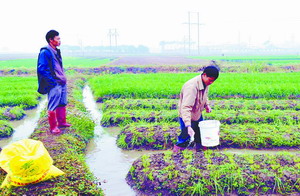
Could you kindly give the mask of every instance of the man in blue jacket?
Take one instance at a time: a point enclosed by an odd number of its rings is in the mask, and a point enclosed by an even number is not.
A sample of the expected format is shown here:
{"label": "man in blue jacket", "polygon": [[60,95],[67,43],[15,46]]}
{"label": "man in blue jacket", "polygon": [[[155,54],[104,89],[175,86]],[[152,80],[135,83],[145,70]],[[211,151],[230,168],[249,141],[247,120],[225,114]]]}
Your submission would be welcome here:
{"label": "man in blue jacket", "polygon": [[50,30],[46,35],[46,40],[49,44],[45,47],[41,48],[38,58],[37,66],[38,84],[39,84],[38,91],[39,93],[48,95],[48,119],[50,127],[50,132],[54,134],[62,133],[59,128],[65,127],[69,127],[72,125],[66,122],[66,116],[67,94],[67,81],[66,76],[64,72],[60,50],[57,48],[61,43],[58,31]]}

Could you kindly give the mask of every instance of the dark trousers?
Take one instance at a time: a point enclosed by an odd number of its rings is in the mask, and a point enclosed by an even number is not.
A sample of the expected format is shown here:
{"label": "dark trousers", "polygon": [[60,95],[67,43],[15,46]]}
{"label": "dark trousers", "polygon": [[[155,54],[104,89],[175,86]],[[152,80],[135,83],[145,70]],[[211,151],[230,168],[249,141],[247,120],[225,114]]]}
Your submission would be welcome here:
{"label": "dark trousers", "polygon": [[[185,125],[182,119],[183,118],[179,118],[180,127],[181,131],[180,136],[179,134],[178,139],[176,145],[180,147],[186,147],[188,146],[190,141],[190,137],[188,133],[187,127],[185,127]],[[200,132],[199,123],[201,121],[203,121],[203,118],[202,115],[198,121],[191,121],[191,128],[193,129],[195,133],[194,137],[194,141],[201,144]]]}
{"label": "dark trousers", "polygon": [[65,85],[57,85],[53,88],[52,88],[48,94],[48,111],[53,111],[58,107],[63,107],[67,105],[67,86]]}

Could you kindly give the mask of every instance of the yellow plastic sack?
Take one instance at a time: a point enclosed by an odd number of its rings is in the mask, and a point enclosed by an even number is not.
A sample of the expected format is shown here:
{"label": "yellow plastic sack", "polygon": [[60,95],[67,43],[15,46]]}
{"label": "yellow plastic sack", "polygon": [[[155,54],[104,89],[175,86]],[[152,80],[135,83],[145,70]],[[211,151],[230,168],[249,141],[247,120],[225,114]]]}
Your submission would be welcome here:
{"label": "yellow plastic sack", "polygon": [[3,148],[0,154],[0,167],[8,173],[0,188],[14,186],[25,186],[29,184],[32,184],[47,180],[53,177],[58,176],[65,173],[53,166],[53,161],[48,152],[44,146],[42,142],[36,140],[28,139],[24,139],[19,141],[12,143],[7,146]]}

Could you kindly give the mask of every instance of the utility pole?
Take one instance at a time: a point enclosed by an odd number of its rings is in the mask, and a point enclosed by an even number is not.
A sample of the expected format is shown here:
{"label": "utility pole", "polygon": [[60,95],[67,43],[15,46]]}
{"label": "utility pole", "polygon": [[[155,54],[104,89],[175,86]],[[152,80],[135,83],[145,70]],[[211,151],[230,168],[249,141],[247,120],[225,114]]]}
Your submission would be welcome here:
{"label": "utility pole", "polygon": [[198,23],[197,28],[197,32],[198,32],[197,36],[198,34],[197,39],[197,43],[198,43],[197,47],[198,51],[198,55],[200,55],[200,25],[199,21],[200,23],[199,16],[199,12],[197,12],[197,25]]}
{"label": "utility pole", "polygon": [[[202,24],[200,24],[199,13],[200,12],[188,12],[188,22],[183,24],[188,24],[188,52],[190,56],[191,52],[191,46],[192,42],[191,37],[191,29],[192,25],[197,25],[197,44],[198,56],[200,53],[200,25],[204,25]],[[193,23],[191,18],[193,14],[196,14],[197,18],[197,21]]]}
{"label": "utility pole", "polygon": [[189,37],[188,48],[189,54],[190,56],[191,44],[191,26],[190,17],[191,13],[189,11],[188,14],[188,39]]}
{"label": "utility pole", "polygon": [[114,40],[114,46],[116,51],[117,47],[117,35],[118,37],[117,29],[115,28],[113,29],[109,29],[109,34],[108,32],[110,47],[111,51],[112,51],[113,43],[112,43]]}
{"label": "utility pole", "polygon": [[78,38],[78,43],[80,47],[82,57],[83,55],[84,57],[84,46],[82,38]]}

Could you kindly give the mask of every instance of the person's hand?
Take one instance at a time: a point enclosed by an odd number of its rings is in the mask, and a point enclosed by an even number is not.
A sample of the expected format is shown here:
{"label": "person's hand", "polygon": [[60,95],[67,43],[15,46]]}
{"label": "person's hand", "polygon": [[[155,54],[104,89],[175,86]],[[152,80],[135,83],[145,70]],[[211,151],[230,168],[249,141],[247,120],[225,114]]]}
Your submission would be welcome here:
{"label": "person's hand", "polygon": [[188,134],[191,136],[189,137],[194,137],[195,133],[193,129],[189,126],[188,129]]}
{"label": "person's hand", "polygon": [[208,104],[205,108],[207,113],[210,113],[212,111],[209,105]]}

